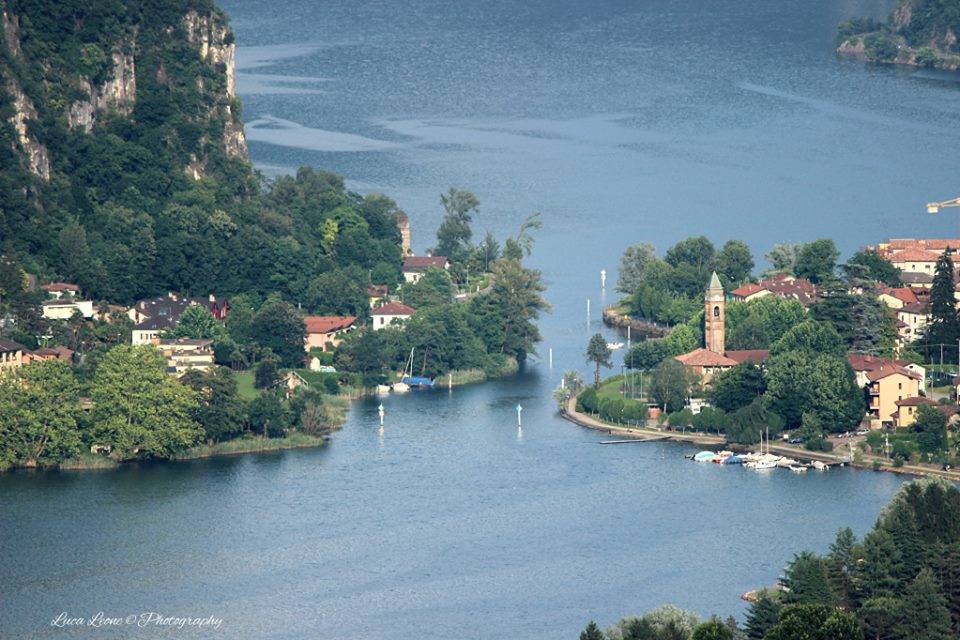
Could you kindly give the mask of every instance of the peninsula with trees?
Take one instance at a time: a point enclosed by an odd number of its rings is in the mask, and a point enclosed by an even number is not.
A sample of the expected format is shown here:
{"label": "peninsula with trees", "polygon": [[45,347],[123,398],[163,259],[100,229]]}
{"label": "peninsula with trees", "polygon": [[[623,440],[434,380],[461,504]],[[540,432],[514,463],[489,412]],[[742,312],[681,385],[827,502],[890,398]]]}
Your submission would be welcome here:
{"label": "peninsula with trees", "polygon": [[960,65],[960,48],[957,43],[960,30],[960,0],[901,0],[885,21],[880,22],[870,18],[858,18],[845,21],[839,25],[836,39],[837,53],[843,57],[880,63],[888,63],[949,70],[956,70]]}
{"label": "peninsula with trees", "polygon": [[344,420],[348,399],[408,376],[462,383],[513,373],[541,339],[535,321],[547,307],[540,273],[523,265],[540,224],[539,213],[526,217],[513,236],[498,239],[489,233],[477,244],[471,227],[481,208],[475,194],[455,187],[439,197],[444,213],[435,248],[420,257],[412,251],[410,217],[384,194],[356,194],[334,173],[307,167],[268,181],[249,163],[234,75],[236,44],[225,14],[208,0],[59,2],[1,0],[3,35],[0,45],[0,263],[0,433],[0,467],[108,467],[128,460],[167,459],[318,445]]}
{"label": "peninsula with trees", "polygon": [[[960,341],[960,292],[953,258],[960,239],[895,239],[861,249],[843,264],[832,240],[822,239],[798,245],[779,244],[765,256],[772,267],[758,277],[753,276],[754,261],[747,245],[733,239],[718,250],[705,236],[681,240],[660,257],[650,244],[628,246],[621,261],[618,288],[624,298],[604,318],[633,329],[631,345],[617,360],[600,334],[590,340],[584,357],[594,367],[594,385],[586,386],[570,371],[556,397],[569,417],[573,411],[624,430],[639,429],[647,435],[691,431],[711,442],[744,447],[775,439],[788,455],[917,473],[938,473],[953,477],[960,460],[957,360]],[[600,380],[602,368],[619,368],[624,373]]]}

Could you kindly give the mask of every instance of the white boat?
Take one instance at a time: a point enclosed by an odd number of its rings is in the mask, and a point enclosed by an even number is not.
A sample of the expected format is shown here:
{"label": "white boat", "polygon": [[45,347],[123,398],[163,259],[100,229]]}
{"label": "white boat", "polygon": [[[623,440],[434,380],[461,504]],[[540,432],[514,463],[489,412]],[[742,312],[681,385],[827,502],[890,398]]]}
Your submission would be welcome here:
{"label": "white boat", "polygon": [[376,386],[376,394],[380,396],[387,396],[390,392],[390,386],[381,384]]}
{"label": "white boat", "polygon": [[819,471],[825,471],[829,469],[828,465],[818,460],[814,460],[811,464],[813,468]]}
{"label": "white boat", "polygon": [[395,393],[406,393],[410,390],[410,386],[402,380],[407,377],[412,376],[414,349],[411,348],[410,356],[404,366],[404,370],[400,375],[400,381],[394,383],[392,388]]}
{"label": "white boat", "polygon": [[776,468],[777,464],[776,461],[771,460],[767,459],[761,459],[752,464],[752,468],[756,470],[766,470]]}
{"label": "white boat", "polygon": [[789,468],[792,472],[800,474],[801,473],[805,473],[808,469],[808,467],[799,465],[791,465]]}
{"label": "white boat", "polygon": [[401,381],[394,384],[392,388],[394,393],[405,393],[409,391],[410,387],[405,383]]}
{"label": "white boat", "polygon": [[609,342],[608,341],[607,346],[610,350],[616,350],[620,349],[624,347],[624,343],[622,342]]}

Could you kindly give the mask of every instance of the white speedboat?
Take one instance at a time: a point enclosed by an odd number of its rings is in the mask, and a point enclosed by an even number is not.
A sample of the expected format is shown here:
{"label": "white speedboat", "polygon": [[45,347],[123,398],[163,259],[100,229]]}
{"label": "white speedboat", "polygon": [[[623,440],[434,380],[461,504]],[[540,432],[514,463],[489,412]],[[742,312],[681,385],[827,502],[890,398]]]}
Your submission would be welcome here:
{"label": "white speedboat", "polygon": [[616,350],[620,349],[624,347],[624,343],[622,342],[609,342],[608,341],[607,346],[610,350]]}

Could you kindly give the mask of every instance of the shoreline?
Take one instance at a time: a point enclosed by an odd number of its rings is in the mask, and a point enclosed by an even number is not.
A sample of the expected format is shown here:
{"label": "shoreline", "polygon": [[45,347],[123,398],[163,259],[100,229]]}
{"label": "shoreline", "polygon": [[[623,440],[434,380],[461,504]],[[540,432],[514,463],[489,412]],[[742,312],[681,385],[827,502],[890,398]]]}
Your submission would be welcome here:
{"label": "shoreline", "polygon": [[[43,467],[32,467],[16,465],[0,470],[0,474],[15,472],[64,472],[113,471],[131,463],[171,463],[231,456],[252,455],[272,452],[323,447],[328,445],[333,433],[341,429],[347,420],[347,410],[342,420],[321,437],[295,432],[279,438],[262,438],[258,436],[248,435],[210,445],[199,444],[169,458],[163,459],[116,461],[109,457],[85,451],[76,457],[67,459],[57,464]],[[480,369],[457,370],[449,372],[452,376],[452,387],[457,387],[478,384],[511,376],[519,372],[519,363],[512,359],[493,377]],[[349,403],[368,397],[376,397],[375,388],[357,390],[353,389],[335,396]],[[446,388],[446,385],[436,385],[436,389]]]}
{"label": "shoreline", "polygon": [[[701,433],[678,433],[647,427],[632,427],[610,424],[592,416],[576,411],[576,395],[567,400],[566,406],[560,411],[561,418],[582,427],[642,441],[665,441],[707,446],[712,445],[722,445],[747,451],[752,450],[748,445],[728,444],[725,437]],[[937,469],[911,464],[895,467],[883,459],[870,456],[858,463],[832,453],[809,451],[805,449],[784,444],[770,444],[770,451],[781,456],[790,457],[803,461],[818,461],[839,466],[847,466],[860,470],[889,472],[917,477],[936,476],[955,482],[960,482],[960,471]],[[878,468],[873,467],[874,460],[882,462]]]}

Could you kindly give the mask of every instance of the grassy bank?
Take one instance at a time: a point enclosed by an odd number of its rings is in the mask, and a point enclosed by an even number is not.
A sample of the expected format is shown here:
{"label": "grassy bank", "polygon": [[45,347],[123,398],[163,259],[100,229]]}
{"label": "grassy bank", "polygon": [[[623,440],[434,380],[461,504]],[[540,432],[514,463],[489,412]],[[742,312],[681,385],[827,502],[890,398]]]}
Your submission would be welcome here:
{"label": "grassy bank", "polygon": [[76,457],[65,460],[58,465],[60,470],[111,470],[117,468],[118,463],[106,456],[89,453],[83,453]]}
{"label": "grassy bank", "polygon": [[436,381],[437,387],[444,387],[451,383],[454,386],[459,386],[483,382],[487,380],[505,377],[515,374],[519,369],[519,364],[516,359],[508,356],[500,368],[492,372],[487,371],[479,368],[456,370],[449,372],[449,379],[447,375],[439,376]]}
{"label": "grassy bank", "polygon": [[247,436],[211,445],[200,445],[189,449],[174,457],[175,460],[186,460],[229,455],[234,455],[299,448],[306,448],[324,446],[326,440],[322,437],[295,432],[284,437],[278,438],[262,438],[254,436]]}

